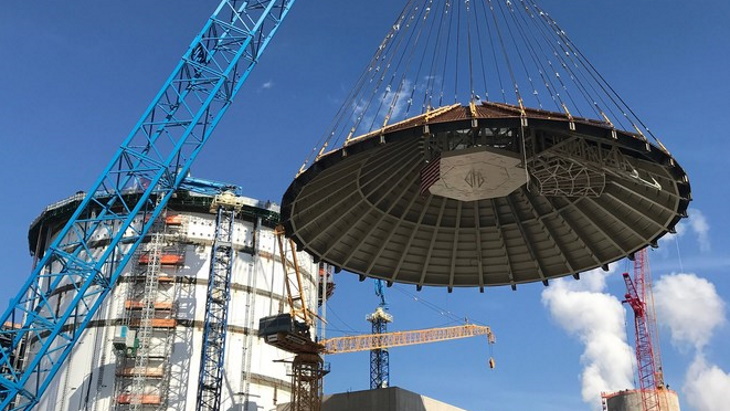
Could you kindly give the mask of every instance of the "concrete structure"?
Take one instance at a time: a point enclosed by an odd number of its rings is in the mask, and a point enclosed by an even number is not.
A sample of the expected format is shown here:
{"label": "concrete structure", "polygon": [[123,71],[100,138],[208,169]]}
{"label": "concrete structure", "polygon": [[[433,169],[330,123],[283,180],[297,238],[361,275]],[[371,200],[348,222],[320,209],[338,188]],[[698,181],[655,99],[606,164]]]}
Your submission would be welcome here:
{"label": "concrete structure", "polygon": [[[195,410],[211,249],[215,227],[215,215],[210,213],[211,197],[181,191],[170,202],[160,224],[132,258],[112,293],[108,296],[37,407],[49,411]],[[241,411],[273,410],[277,403],[290,402],[291,382],[285,363],[273,361],[287,359],[292,355],[265,344],[256,334],[260,317],[278,314],[288,310],[285,298],[284,276],[273,230],[279,219],[277,206],[244,197],[244,207],[234,223],[233,246],[236,251],[232,274],[231,295],[221,409]],[[40,256],[84,196],[80,194],[47,207],[31,226],[29,236],[31,252]],[[310,256],[301,253],[299,260],[305,279],[305,292],[309,301],[317,301],[318,268]],[[140,333],[145,303],[149,316],[147,353],[141,353]],[[53,296],[59,308],[67,304],[70,283],[57,289]],[[150,280],[152,260],[158,261],[154,282]],[[154,285],[154,304],[149,303],[150,284]],[[105,245],[104,238],[98,238],[96,253]],[[140,226],[145,217],[137,216],[133,225]],[[159,259],[152,257],[152,248],[157,248]]]}
{"label": "concrete structure", "polygon": [[[604,409],[607,411],[642,411],[642,400],[640,390],[625,390],[602,395],[604,403]],[[662,389],[657,391],[662,411],[680,411],[679,400],[676,391],[669,389]]]}
{"label": "concrete structure", "polygon": [[381,389],[350,392],[325,396],[323,403],[323,411],[466,411],[460,408],[423,396],[419,394],[396,387],[390,387]]}

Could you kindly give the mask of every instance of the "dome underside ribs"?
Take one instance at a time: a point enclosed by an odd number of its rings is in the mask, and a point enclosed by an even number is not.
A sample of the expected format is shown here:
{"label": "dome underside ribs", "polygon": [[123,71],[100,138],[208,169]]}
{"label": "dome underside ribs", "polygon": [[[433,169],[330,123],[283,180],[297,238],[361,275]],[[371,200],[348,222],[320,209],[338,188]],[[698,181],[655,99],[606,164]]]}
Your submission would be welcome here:
{"label": "dome underside ribs", "polygon": [[[526,185],[507,196],[471,201],[461,201],[421,192],[419,175],[424,163],[419,139],[409,138],[393,144],[390,150],[378,149],[354,155],[341,165],[323,171],[299,193],[290,222],[297,231],[297,239],[303,247],[322,259],[350,271],[395,282],[452,287],[471,286],[479,287],[543,281],[603,266],[636,251],[648,241],[664,234],[678,215],[675,210],[681,200],[667,174],[641,173],[643,179],[610,175],[601,197],[571,197],[543,196]],[[659,186],[647,183],[649,175]]]}
{"label": "dome underside ribs", "polygon": [[[560,198],[545,198],[546,202],[552,207],[555,218],[555,224],[559,226],[559,230],[565,230],[567,236],[576,240],[573,246],[582,248],[582,253],[589,257],[592,261],[594,266],[600,266],[604,264],[606,260],[603,252],[597,250],[597,247],[587,239],[584,226],[575,222],[574,216],[567,212],[566,208],[572,205],[565,200]],[[579,264],[578,267],[587,266],[592,264],[588,263],[586,264]],[[562,205],[556,205],[556,203],[562,203]]]}

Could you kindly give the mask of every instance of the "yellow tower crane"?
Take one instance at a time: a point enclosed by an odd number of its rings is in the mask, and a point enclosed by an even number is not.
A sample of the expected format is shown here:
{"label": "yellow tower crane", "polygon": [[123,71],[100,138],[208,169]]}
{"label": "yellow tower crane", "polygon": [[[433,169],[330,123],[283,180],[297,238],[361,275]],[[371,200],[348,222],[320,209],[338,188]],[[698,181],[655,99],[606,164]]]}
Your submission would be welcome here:
{"label": "yellow tower crane", "polygon": [[[325,354],[339,354],[420,344],[444,341],[486,335],[489,344],[495,343],[495,338],[490,327],[472,324],[463,324],[465,325],[393,332],[378,334],[368,334],[338,337],[322,340],[318,343],[323,347],[321,352]],[[490,358],[490,368],[494,368],[494,360]]]}
{"label": "yellow tower crane", "polygon": [[[284,239],[284,228],[280,226],[275,231],[278,240],[280,260],[286,276],[285,286],[290,312],[260,319],[258,335],[264,339],[266,343],[296,355],[292,362],[292,404],[291,411],[321,411],[323,391],[322,380],[329,370],[323,359],[323,354],[339,354],[429,343],[486,335],[488,344],[493,344],[497,341],[490,327],[472,324],[416,330],[338,337],[316,341],[311,336],[310,331],[318,314],[309,308],[304,291],[302,276],[297,261],[294,241]],[[495,360],[490,357],[488,363],[490,368],[495,368]]]}

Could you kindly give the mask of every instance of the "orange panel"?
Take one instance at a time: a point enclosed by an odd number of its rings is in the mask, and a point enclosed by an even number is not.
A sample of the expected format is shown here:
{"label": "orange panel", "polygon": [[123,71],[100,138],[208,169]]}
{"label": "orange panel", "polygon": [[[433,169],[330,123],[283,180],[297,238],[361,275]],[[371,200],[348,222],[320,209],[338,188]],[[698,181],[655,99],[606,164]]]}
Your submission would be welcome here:
{"label": "orange panel", "polygon": [[[160,257],[160,264],[165,265],[182,265],[184,261],[184,256],[180,254],[162,254]],[[150,259],[149,254],[145,254],[140,256],[138,260],[139,264],[149,264]]]}
{"label": "orange panel", "polygon": [[174,215],[168,215],[165,220],[167,225],[181,225],[183,221],[183,216],[178,214]]}
{"label": "orange panel", "polygon": [[[139,301],[131,301],[129,300],[125,302],[125,308],[130,309],[139,309],[143,308],[143,303]],[[154,308],[157,309],[171,309],[172,307],[172,303],[170,302],[156,302],[158,303],[154,303]]]}
{"label": "orange panel", "polygon": [[[141,374],[147,377],[156,377],[161,378],[164,374],[163,369],[148,369]],[[130,377],[134,376],[135,372],[135,367],[128,367],[130,368],[125,368],[121,370],[117,371],[116,376]]]}
{"label": "orange panel", "polygon": [[[151,326],[155,328],[174,328],[177,324],[177,319],[151,319]],[[137,318],[131,320],[129,325],[133,327],[139,327],[141,323],[141,320]]]}
{"label": "orange panel", "polygon": [[137,400],[140,404],[151,405],[157,405],[161,404],[161,399],[159,395],[144,395],[126,394],[122,394],[117,397],[117,403],[122,404],[128,404],[132,403],[132,399]]}

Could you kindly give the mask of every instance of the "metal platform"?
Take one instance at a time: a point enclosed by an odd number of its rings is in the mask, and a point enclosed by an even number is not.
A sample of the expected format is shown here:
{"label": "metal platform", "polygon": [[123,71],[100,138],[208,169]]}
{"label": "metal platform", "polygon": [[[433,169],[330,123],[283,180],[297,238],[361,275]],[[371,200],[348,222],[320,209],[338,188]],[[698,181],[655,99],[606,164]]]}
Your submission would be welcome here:
{"label": "metal platform", "polygon": [[323,261],[351,272],[392,282],[451,287],[480,287],[529,283],[583,272],[626,257],[671,232],[686,212],[691,197],[688,177],[664,147],[651,144],[643,135],[615,129],[610,123],[497,103],[483,103],[479,105],[443,107],[353,139],[342,147],[323,154],[294,180],[283,197],[281,214],[286,229],[298,246]]}

